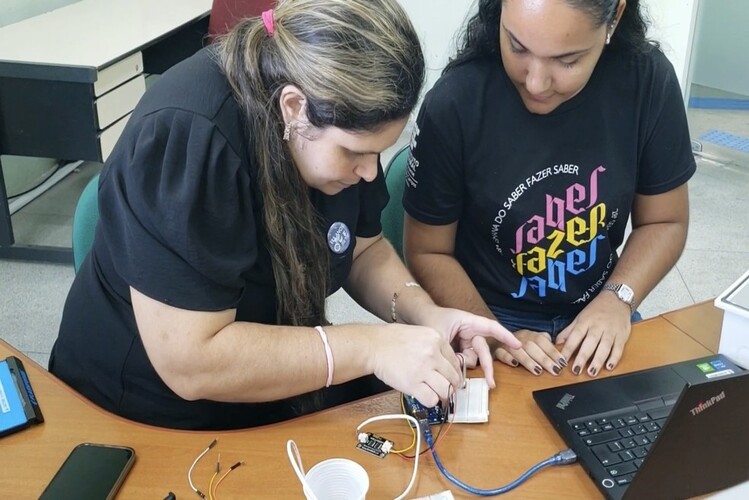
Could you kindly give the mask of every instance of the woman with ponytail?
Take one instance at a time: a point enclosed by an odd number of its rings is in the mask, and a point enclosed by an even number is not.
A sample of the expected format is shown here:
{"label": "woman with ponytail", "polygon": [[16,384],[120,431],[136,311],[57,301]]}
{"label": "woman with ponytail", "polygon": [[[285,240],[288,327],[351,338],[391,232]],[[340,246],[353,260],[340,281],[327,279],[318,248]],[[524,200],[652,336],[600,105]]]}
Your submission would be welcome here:
{"label": "woman with ponytail", "polygon": [[[275,9],[242,21],[222,39],[166,72],[142,98],[101,174],[99,188],[100,217],[93,246],[70,291],[49,369],[98,405],[130,419],[161,426],[194,429],[228,429],[270,423],[360,397],[389,386],[412,395],[431,407],[460,382],[460,364],[450,343],[468,346],[484,335],[517,348],[521,344],[498,323],[461,311],[438,307],[415,281],[381,233],[380,214],[388,198],[378,154],[395,143],[418,99],[424,76],[424,61],[419,42],[408,17],[395,0],[280,0]],[[325,312],[325,298],[342,286],[362,305],[390,323],[367,325],[328,325]],[[491,351],[481,342],[476,347],[487,364],[485,374],[492,385]]]}
{"label": "woman with ponytail", "polygon": [[[539,376],[545,371],[555,376],[567,366],[576,375],[585,371],[590,376],[617,367],[634,321],[640,317],[635,309],[678,260],[686,241],[689,211],[687,182],[695,170],[682,95],[673,67],[655,43],[646,38],[647,26],[638,0],[478,0],[478,13],[468,21],[461,47],[426,98],[418,117],[404,199],[406,260],[411,271],[441,306],[460,308],[499,321],[523,342],[522,349],[492,346],[495,358],[509,365],[522,367]],[[632,232],[620,253],[630,217]],[[475,361],[469,350],[465,358]]]}

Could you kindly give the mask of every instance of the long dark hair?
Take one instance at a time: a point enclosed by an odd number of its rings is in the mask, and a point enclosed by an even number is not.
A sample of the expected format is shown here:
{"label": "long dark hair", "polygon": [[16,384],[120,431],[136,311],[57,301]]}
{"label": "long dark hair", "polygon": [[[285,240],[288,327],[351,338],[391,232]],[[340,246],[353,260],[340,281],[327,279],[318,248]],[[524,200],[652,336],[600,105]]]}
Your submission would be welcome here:
{"label": "long dark hair", "polygon": [[[494,59],[500,57],[499,44],[499,23],[503,0],[478,0],[478,13],[470,18],[463,31],[461,44],[456,56],[450,60],[444,70],[443,74],[457,66],[469,61],[479,59]],[[649,21],[640,6],[640,0],[627,0],[627,4],[609,45],[607,50],[616,50],[636,52],[647,52],[659,44],[647,38],[646,34]],[[620,0],[563,0],[572,7],[584,11],[590,15],[596,27],[611,24],[615,17]]]}
{"label": "long dark hair", "polygon": [[424,77],[425,64],[417,35],[406,14],[395,0],[280,0],[273,12],[275,30],[271,37],[260,18],[245,19],[217,43],[223,68],[251,129],[250,147],[258,166],[258,182],[269,251],[272,258],[277,297],[277,320],[279,324],[298,326],[325,324],[325,306],[329,268],[327,242],[320,230],[318,218],[311,201],[309,191],[293,161],[288,143],[283,140],[284,122],[278,100],[281,90],[288,84],[296,85],[305,95],[307,119],[312,126],[320,128],[331,126],[354,131],[373,131],[385,123],[408,116],[417,103]]}

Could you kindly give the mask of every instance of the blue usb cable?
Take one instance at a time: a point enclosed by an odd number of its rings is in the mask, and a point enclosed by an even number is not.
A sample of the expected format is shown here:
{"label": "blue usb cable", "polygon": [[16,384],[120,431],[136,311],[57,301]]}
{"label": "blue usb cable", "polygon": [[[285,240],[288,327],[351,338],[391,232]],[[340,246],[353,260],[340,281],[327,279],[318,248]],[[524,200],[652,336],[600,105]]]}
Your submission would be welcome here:
{"label": "blue usb cable", "polygon": [[547,459],[540,462],[532,467],[515,480],[504,486],[494,489],[486,490],[475,488],[466,484],[458,479],[445,469],[438,456],[434,446],[434,442],[431,431],[427,423],[423,423],[420,426],[425,440],[430,449],[435,462],[441,473],[451,482],[465,491],[478,496],[493,496],[502,494],[512,490],[521,484],[538,471],[548,466],[563,465],[569,464],[575,462],[577,458],[576,454],[570,449],[562,451]]}

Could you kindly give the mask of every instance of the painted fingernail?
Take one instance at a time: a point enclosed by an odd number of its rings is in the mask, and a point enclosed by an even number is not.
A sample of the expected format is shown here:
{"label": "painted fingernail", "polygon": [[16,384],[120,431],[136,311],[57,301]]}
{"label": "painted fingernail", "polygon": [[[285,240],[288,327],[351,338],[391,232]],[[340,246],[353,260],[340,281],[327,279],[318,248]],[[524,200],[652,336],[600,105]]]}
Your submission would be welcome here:
{"label": "painted fingernail", "polygon": [[542,368],[538,366],[536,366],[533,370],[536,375],[540,375],[542,372]]}
{"label": "painted fingernail", "polygon": [[559,365],[563,366],[561,367],[566,367],[568,363],[564,357],[560,357],[558,361]]}
{"label": "painted fingernail", "polygon": [[519,364],[520,363],[516,360],[514,358],[511,362],[512,366],[517,367]]}
{"label": "painted fingernail", "polygon": [[609,370],[613,370],[614,368],[614,367],[613,363],[609,363],[607,366],[607,367]]}
{"label": "painted fingernail", "polygon": [[554,365],[552,369],[554,373],[554,374],[558,375],[560,373],[561,369],[559,366],[555,365]]}
{"label": "painted fingernail", "polygon": [[580,366],[577,366],[573,367],[573,372],[575,375],[579,375],[581,371],[581,367]]}
{"label": "painted fingernail", "polygon": [[589,374],[592,376],[595,376],[597,372],[598,371],[594,368],[590,368],[589,370]]}

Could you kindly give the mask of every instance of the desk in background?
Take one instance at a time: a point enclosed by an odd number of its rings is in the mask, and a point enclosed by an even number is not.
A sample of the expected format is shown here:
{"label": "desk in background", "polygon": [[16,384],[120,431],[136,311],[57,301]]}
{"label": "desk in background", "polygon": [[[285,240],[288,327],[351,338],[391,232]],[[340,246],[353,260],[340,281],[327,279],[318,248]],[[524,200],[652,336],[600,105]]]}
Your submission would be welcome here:
{"label": "desk in background", "polygon": [[[145,91],[145,74],[159,74],[204,46],[212,0],[82,0],[67,6],[0,28],[0,154],[51,158],[69,161],[77,160],[104,161],[116,143],[135,105]],[[22,207],[9,205],[0,162],[0,257],[72,262],[71,249],[47,247],[23,247],[15,244],[11,220],[12,213]],[[72,163],[63,168],[69,172],[76,164]]]}
{"label": "desk in background", "polygon": [[[219,432],[194,432],[159,429],[128,421],[100,410],[22,354],[0,341],[0,358],[13,353],[24,361],[45,417],[45,423],[3,438],[0,442],[0,491],[10,498],[37,497],[75,444],[86,441],[133,446],[136,451],[136,462],[117,498],[123,499],[162,498],[171,490],[181,499],[195,498],[185,476],[194,458],[217,436],[218,444],[197,466],[192,478],[200,489],[207,488],[219,451],[224,469],[239,460],[247,462],[227,477],[218,491],[220,498],[302,498],[302,489],[286,457],[285,442],[291,438],[297,442],[306,468],[330,457],[347,457],[360,463],[370,475],[369,498],[393,498],[402,491],[410,477],[412,464],[391,455],[382,460],[355,449],[355,428],[369,416],[400,411],[398,394],[392,392],[279,424],[246,430]],[[532,465],[567,447],[532,400],[532,390],[583,380],[586,376],[574,377],[566,369],[559,378],[545,374],[538,378],[523,370],[494,363],[498,387],[490,393],[490,422],[486,424],[456,424],[438,445],[441,460],[456,477],[476,487],[498,487],[517,477]],[[614,374],[637,370],[703,356],[711,352],[673,324],[681,318],[682,310],[636,324],[624,357]],[[599,492],[579,464],[546,469],[506,496],[510,498],[600,498]],[[430,456],[425,454],[420,463],[418,480],[409,497],[424,496],[450,488],[457,498],[470,498],[450,485],[441,475]],[[706,318],[697,329],[717,339],[721,324],[710,302],[685,310],[684,315]],[[410,442],[411,435],[402,421],[376,423],[365,429],[395,440],[397,446]]]}

